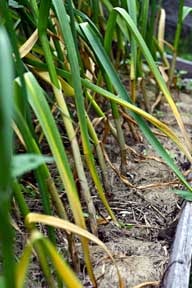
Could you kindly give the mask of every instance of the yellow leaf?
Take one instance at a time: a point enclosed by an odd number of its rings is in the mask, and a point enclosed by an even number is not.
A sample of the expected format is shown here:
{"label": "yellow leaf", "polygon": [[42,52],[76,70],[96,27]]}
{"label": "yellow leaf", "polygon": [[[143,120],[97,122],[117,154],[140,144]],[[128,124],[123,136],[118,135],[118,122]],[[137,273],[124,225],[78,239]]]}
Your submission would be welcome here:
{"label": "yellow leaf", "polygon": [[24,58],[31,50],[37,41],[38,39],[38,31],[37,28],[22,46],[21,46],[19,50],[20,56],[22,58]]}
{"label": "yellow leaf", "polygon": [[164,9],[160,9],[160,16],[159,20],[158,33],[158,42],[161,49],[163,50],[164,46],[164,41],[165,25],[166,13]]}
{"label": "yellow leaf", "polygon": [[119,280],[119,288],[124,288],[124,284],[120,274],[119,270],[113,257],[111,253],[103,242],[101,241],[95,236],[89,232],[68,221],[60,219],[56,217],[34,213],[30,213],[26,216],[25,220],[27,224],[34,223],[40,223],[52,226],[56,228],[60,228],[79,235],[80,236],[84,237],[94,242],[100,246],[108,255],[112,261],[116,268]]}

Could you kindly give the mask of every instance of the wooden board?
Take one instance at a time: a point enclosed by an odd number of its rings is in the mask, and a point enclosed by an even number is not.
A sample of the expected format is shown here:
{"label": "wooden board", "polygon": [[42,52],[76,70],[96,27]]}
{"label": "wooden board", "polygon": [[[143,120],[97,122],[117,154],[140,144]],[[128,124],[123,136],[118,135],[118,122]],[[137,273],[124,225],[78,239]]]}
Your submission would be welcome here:
{"label": "wooden board", "polygon": [[189,286],[190,271],[191,267],[192,249],[192,202],[186,202],[184,206],[178,223],[174,241],[173,244],[171,255],[167,268],[163,277],[162,282],[160,286],[162,288],[188,288]]}
{"label": "wooden board", "polygon": [[[186,60],[179,57],[177,57],[176,62],[176,68],[178,71],[181,70],[186,71],[186,74],[183,75],[184,78],[192,78],[192,61]],[[170,63],[172,60],[172,55],[166,55],[166,56]]]}

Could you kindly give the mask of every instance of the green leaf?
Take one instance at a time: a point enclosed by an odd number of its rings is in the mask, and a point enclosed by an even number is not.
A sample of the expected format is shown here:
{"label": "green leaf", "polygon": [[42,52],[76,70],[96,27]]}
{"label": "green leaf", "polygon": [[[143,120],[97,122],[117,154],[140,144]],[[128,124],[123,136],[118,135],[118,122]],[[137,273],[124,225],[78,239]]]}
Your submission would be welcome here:
{"label": "green leaf", "polygon": [[16,178],[17,177],[21,176],[26,173],[37,168],[37,167],[46,162],[47,163],[53,163],[53,158],[51,157],[34,154],[18,154],[20,155],[15,155],[13,156],[12,165],[12,177]]}
{"label": "green leaf", "polygon": [[6,288],[5,284],[5,280],[3,276],[0,276],[0,288]]}
{"label": "green leaf", "polygon": [[[62,282],[66,284],[65,288],[66,287],[70,287],[69,288],[75,287],[82,288],[82,286],[79,280],[76,276],[71,268],[67,263],[64,258],[60,255],[53,244],[39,232],[35,229],[32,233],[30,238],[24,249],[20,259],[19,260],[16,267],[16,287],[20,288],[25,287],[25,280],[27,276],[28,271],[31,258],[31,255],[33,251],[33,247],[36,248],[37,244],[41,244],[40,249],[45,248],[46,253],[50,258],[51,262],[55,268],[57,274],[61,276]],[[41,265],[46,265],[46,263],[41,263]],[[50,287],[54,287],[56,286],[52,286]]]}
{"label": "green leaf", "polygon": [[8,5],[11,7],[15,9],[22,8],[25,6],[18,4],[18,2],[13,0],[9,0]]}
{"label": "green leaf", "polygon": [[[12,140],[12,129],[11,124],[13,91],[12,83],[13,77],[12,57],[11,52],[11,48],[8,36],[6,30],[0,25],[0,220],[0,237],[1,257],[3,260],[1,272],[5,276],[6,287],[14,287],[14,238],[13,231],[11,226],[9,217],[11,188],[11,172],[12,150],[13,145]],[[0,1],[0,5],[4,1]]]}
{"label": "green leaf", "polygon": [[133,228],[135,225],[131,223],[124,223],[120,221],[119,223],[121,228],[123,228],[128,229],[128,230]]}
{"label": "green leaf", "polygon": [[184,199],[188,201],[192,201],[192,192],[184,190],[174,190],[176,189],[172,190],[178,195],[182,197]]}
{"label": "green leaf", "polygon": [[183,9],[183,15],[182,20],[183,22],[185,18],[191,13],[192,13],[192,7],[184,6]]}

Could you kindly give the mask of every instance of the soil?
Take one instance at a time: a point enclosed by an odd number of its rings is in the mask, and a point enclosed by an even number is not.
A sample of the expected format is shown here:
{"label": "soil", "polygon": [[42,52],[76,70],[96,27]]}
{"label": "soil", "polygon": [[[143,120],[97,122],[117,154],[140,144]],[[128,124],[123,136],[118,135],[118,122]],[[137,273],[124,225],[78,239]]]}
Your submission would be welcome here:
{"label": "soil", "polygon": [[[100,221],[99,230],[99,237],[106,245],[112,253],[118,266],[126,288],[147,287],[159,287],[161,280],[166,269],[174,236],[175,229],[181,208],[182,200],[177,197],[172,190],[175,188],[182,187],[172,172],[162,160],[158,156],[140,133],[135,125],[140,141],[133,140],[133,137],[126,123],[123,123],[126,132],[127,156],[127,179],[132,185],[128,185],[124,184],[108,163],[108,177],[111,189],[108,199],[110,205],[122,227],[118,227],[111,221],[96,194],[93,184],[90,179],[90,187],[92,187],[92,193],[98,214],[103,221]],[[110,260],[100,247],[91,244],[90,249],[95,274],[98,281],[98,287],[105,288],[118,287],[118,283],[117,274],[114,266]],[[173,95],[182,114],[186,128],[190,136],[192,131],[191,120],[192,95],[178,92]],[[190,172],[190,165],[171,141],[165,137],[156,129],[152,128],[154,132],[159,134],[158,137],[167,150],[175,159],[181,170],[185,173]],[[113,167],[119,170],[120,164],[119,149],[115,139],[111,136],[106,138],[105,149]],[[178,132],[178,127],[175,120],[163,98],[160,104],[154,111],[154,114]],[[29,272],[29,281],[26,287],[48,287],[44,283],[37,263],[34,260]],[[58,231],[59,241],[59,247],[66,247],[65,236],[61,231]],[[82,272],[81,277],[84,287],[92,287],[86,274]],[[32,212],[37,212],[41,211],[41,207],[36,202],[31,204]],[[24,243],[26,239],[26,235],[18,233],[20,238],[20,243]],[[154,93],[149,92],[150,102],[154,103]],[[150,282],[151,284],[141,285],[141,283]],[[21,251],[22,247],[17,247]]]}
{"label": "soil", "polygon": [[[129,288],[140,287],[160,287],[160,283],[166,269],[171,249],[171,245],[174,240],[175,230],[180,213],[183,199],[179,199],[173,191],[174,188],[182,188],[178,181],[169,168],[163,162],[144,139],[139,143],[133,141],[129,131],[126,137],[129,152],[127,170],[127,178],[135,187],[130,187],[122,183],[120,179],[110,167],[108,168],[111,187],[111,194],[109,200],[110,206],[115,213],[118,220],[122,223],[124,223],[124,227],[119,228],[111,223],[107,223],[99,226],[99,237],[103,241],[113,254],[125,283],[125,287]],[[118,287],[118,280],[116,271],[114,266],[99,246],[92,246],[91,249],[95,274],[100,288]],[[175,100],[179,108],[188,133],[191,137],[191,113],[190,108],[192,104],[192,94],[178,93],[174,93]],[[183,156],[172,142],[163,136],[158,136],[160,141],[170,154],[184,173],[188,174],[190,170],[190,164]],[[156,116],[171,127],[175,131],[179,134],[177,123],[171,113],[167,104],[162,100],[161,104],[155,112]],[[118,147],[110,137],[105,146],[109,157],[114,167],[119,170],[120,160]],[[107,218],[99,199],[95,199],[96,206],[99,210],[99,214]],[[90,287],[86,278],[84,280],[84,287]],[[159,133],[154,128],[153,131]]]}

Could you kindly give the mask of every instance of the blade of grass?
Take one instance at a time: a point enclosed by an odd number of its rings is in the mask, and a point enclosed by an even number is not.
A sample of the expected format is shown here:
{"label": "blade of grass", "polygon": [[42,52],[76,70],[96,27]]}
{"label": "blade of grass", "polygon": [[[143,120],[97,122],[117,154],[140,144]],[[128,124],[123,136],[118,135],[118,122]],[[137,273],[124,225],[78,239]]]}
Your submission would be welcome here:
{"label": "blade of grass", "polygon": [[158,44],[161,50],[164,51],[164,43],[165,39],[164,41],[165,28],[165,24],[166,14],[164,9],[160,9],[159,21],[158,26],[158,33],[157,37],[158,41]]}
{"label": "blade of grass", "polygon": [[[147,43],[147,25],[149,14],[149,0],[143,0],[142,3],[141,5],[140,3],[140,15],[139,19],[140,29],[141,34],[146,43]],[[143,75],[142,66],[142,58],[141,51],[138,46],[137,66],[138,68],[138,76],[142,76]]]}
{"label": "blade of grass", "polygon": [[102,175],[103,185],[104,186],[106,195],[110,195],[111,193],[111,189],[109,179],[107,173],[108,169],[106,164],[102,149],[101,144],[98,138],[92,123],[89,117],[89,115],[87,115],[88,125],[90,135],[92,138],[93,143],[94,143],[98,159],[99,165],[100,163],[101,171]]}
{"label": "blade of grass", "polygon": [[191,13],[192,13],[192,7],[184,6],[183,9],[183,14],[182,21],[184,21],[187,16]]}
{"label": "blade of grass", "polygon": [[[76,50],[77,52],[78,50],[77,35],[77,33],[75,25],[75,21],[74,12],[73,5],[71,0],[67,0],[66,3],[68,8],[68,12],[70,17],[70,25],[72,33],[75,46]],[[79,53],[76,55],[78,56],[78,60],[79,64],[83,64],[81,62],[80,56],[79,58]]]}
{"label": "blade of grass", "polygon": [[0,152],[0,220],[0,240],[2,256],[1,260],[3,265],[3,275],[5,278],[5,287],[10,288],[15,287],[15,278],[14,247],[13,249],[14,241],[14,236],[11,225],[9,216],[10,208],[11,186],[11,172],[12,150],[13,141],[12,140],[12,133],[11,122],[12,110],[13,88],[12,84],[13,76],[12,58],[11,53],[11,48],[7,33],[4,28],[0,26],[0,94],[0,137],[1,141]]}
{"label": "blade of grass", "polygon": [[[48,170],[47,165],[44,164],[40,166],[42,167],[37,168],[35,173],[39,173],[39,178],[41,178],[44,183],[43,189],[44,193],[42,196],[43,197],[47,198],[49,193],[49,192],[53,192],[51,195],[53,201],[56,206],[57,212],[60,217],[66,219],[65,217],[66,213],[64,209],[64,207],[56,190],[56,188],[51,191],[49,189],[48,181],[49,183],[54,183]],[[41,154],[40,150],[27,125],[27,124],[19,111],[16,106],[15,106],[13,118],[20,132],[23,137],[26,147],[27,151],[31,153],[36,153],[37,155],[41,155]],[[51,184],[51,186],[53,185],[55,184]]]}
{"label": "blade of grass", "polygon": [[24,249],[23,253],[17,265],[17,269],[16,288],[20,288],[25,287],[25,280],[30,259],[33,250],[33,246],[36,247],[41,245],[42,249],[46,251],[46,253],[51,259],[56,269],[56,271],[61,277],[64,283],[69,287],[74,288],[72,287],[77,287],[81,288],[82,286],[74,273],[68,265],[61,256],[60,256],[55,248],[51,242],[47,239],[39,232],[35,229],[32,233],[30,238],[27,244]]}
{"label": "blade of grass", "polygon": [[[23,137],[29,153],[36,153],[40,155],[42,155],[41,154],[39,150],[36,146],[34,150],[35,141],[32,136],[30,131],[31,131],[27,124],[24,124],[24,132],[22,131],[23,127],[23,121],[21,120],[22,116],[20,114],[18,110],[20,106],[17,100],[20,96],[20,91],[22,90],[22,86],[18,85],[16,81],[15,82],[15,87],[14,85],[15,91],[15,99],[14,120],[16,120],[17,124],[17,126],[22,134]],[[35,176],[37,180],[41,197],[42,204],[44,212],[51,215],[52,213],[52,209],[51,209],[49,193],[47,182],[46,182],[48,178],[48,174],[46,174],[44,168],[43,170],[44,165],[42,165],[34,171]],[[51,229],[52,230],[48,229],[48,234],[53,243],[55,242],[55,232]],[[20,118],[21,122],[18,121],[18,118]],[[27,129],[25,129],[26,127],[27,125]]]}
{"label": "blade of grass", "polygon": [[98,0],[92,0],[91,3],[91,8],[93,15],[93,21],[97,27],[99,24],[99,11],[100,13],[99,9],[99,5],[100,5]]}
{"label": "blade of grass", "polygon": [[29,214],[28,214],[25,221],[28,223],[41,223],[46,225],[50,225],[58,228],[67,230],[78,235],[86,238],[92,241],[101,247],[108,255],[115,267],[117,271],[119,282],[119,288],[123,288],[124,287],[122,279],[119,270],[115,261],[111,253],[104,243],[95,236],[93,235],[89,232],[79,227],[78,227],[74,224],[60,219],[52,216],[38,214],[36,213],[31,213]]}
{"label": "blade of grass", "polygon": [[[128,31],[128,30],[125,24],[119,16],[117,19],[117,24],[124,35],[127,35]],[[103,0],[101,1],[108,11],[110,13],[111,13],[113,9],[113,5],[112,5],[111,1],[107,0]],[[87,22],[85,19],[84,22]]]}
{"label": "blade of grass", "polygon": [[156,0],[151,0],[150,7],[150,19],[148,21],[148,32],[146,36],[146,42],[149,49],[154,59],[156,59],[156,52],[154,46],[154,41],[155,25],[155,21],[158,8],[158,5]]}
{"label": "blade of grass", "polygon": [[56,249],[51,242],[47,239],[44,238],[41,240],[46,249],[51,260],[55,267],[56,272],[57,274],[60,278],[62,282],[63,283],[67,286],[66,287],[72,288],[76,287],[79,288],[83,288],[83,287],[76,275],[72,270],[70,267],[60,254],[58,253]]}
{"label": "blade of grass", "polygon": [[37,18],[38,16],[39,11],[38,10],[38,5],[36,0],[31,0],[27,2],[30,2],[30,5],[35,17]]}
{"label": "blade of grass", "polygon": [[0,5],[1,15],[5,21],[5,25],[9,34],[12,47],[15,57],[15,68],[21,81],[22,85],[23,88],[21,92],[20,103],[21,110],[24,117],[26,117],[27,103],[27,96],[23,74],[24,69],[23,68],[23,64],[20,58],[17,42],[17,39],[15,31],[13,27],[14,27],[11,16],[10,15],[10,11],[8,6],[7,1],[0,1]]}
{"label": "blade of grass", "polygon": [[28,267],[32,252],[33,247],[32,246],[31,240],[25,247],[19,260],[16,267],[16,288],[21,288],[25,287],[25,282],[27,271],[27,267]]}
{"label": "blade of grass", "polygon": [[[120,149],[121,159],[121,163],[120,167],[121,171],[121,174],[126,175],[127,169],[127,152],[126,145],[123,132],[121,125],[121,118],[118,110],[118,106],[112,101],[111,100],[111,105],[113,117],[117,133],[117,137]],[[107,23],[106,31],[104,39],[104,47],[107,53],[110,54],[111,47],[112,43],[112,37],[116,23],[116,17],[115,13],[111,13],[109,19]],[[107,73],[106,74],[104,70],[104,77],[106,81],[107,87],[109,91],[113,92],[113,86]]]}
{"label": "blade of grass", "polygon": [[[137,70],[136,72],[137,66],[137,43],[131,32],[130,39],[131,50],[130,65],[130,80],[131,94],[131,98],[134,103],[136,102],[136,84]],[[129,14],[133,21],[136,26],[137,26],[137,12],[136,1],[134,0],[127,0],[127,6]]]}
{"label": "blade of grass", "polygon": [[14,182],[13,180],[12,187],[13,193],[15,198],[21,214],[23,218],[24,217],[25,219],[26,215],[30,212],[30,210],[26,202],[23,194],[21,190],[21,186],[16,179]]}
{"label": "blade of grass", "polygon": [[39,38],[41,42],[46,60],[47,63],[49,68],[50,77],[56,87],[59,88],[59,83],[57,79],[57,75],[55,69],[54,63],[52,60],[52,54],[49,46],[49,42],[47,36],[46,29],[47,31],[49,12],[51,4],[51,0],[47,0],[49,1],[41,1],[40,9],[39,13],[38,26],[38,30]]}
{"label": "blade of grass", "polygon": [[20,57],[22,58],[26,56],[31,50],[37,41],[38,39],[38,33],[37,28],[32,34],[19,49]]}
{"label": "blade of grass", "polygon": [[178,17],[177,21],[177,25],[175,35],[173,47],[174,47],[174,52],[173,57],[170,68],[169,73],[169,84],[171,84],[173,79],[176,62],[176,59],[178,51],[178,49],[180,38],[181,30],[182,28],[183,14],[184,0],[179,0]]}
{"label": "blade of grass", "polygon": [[146,39],[147,25],[149,13],[149,0],[143,0],[141,6],[140,5],[141,15],[141,28],[140,28],[143,39]]}
{"label": "blade of grass", "polygon": [[12,163],[12,176],[13,178],[17,178],[28,172],[34,170],[40,166],[44,163],[52,163],[54,162],[52,158],[48,156],[38,155],[39,154],[25,153],[21,153],[17,155],[15,155],[13,156]]}

